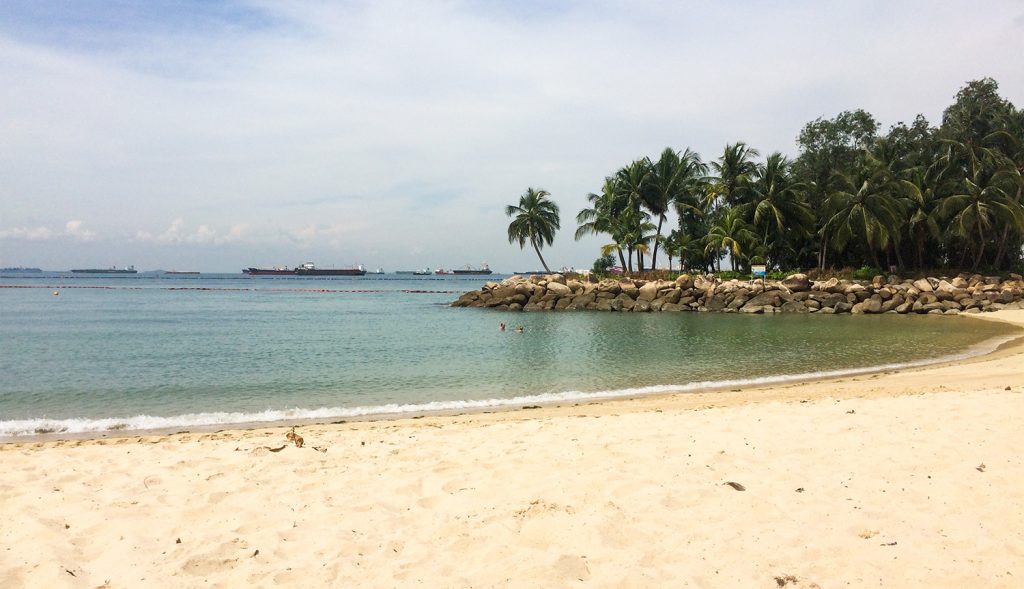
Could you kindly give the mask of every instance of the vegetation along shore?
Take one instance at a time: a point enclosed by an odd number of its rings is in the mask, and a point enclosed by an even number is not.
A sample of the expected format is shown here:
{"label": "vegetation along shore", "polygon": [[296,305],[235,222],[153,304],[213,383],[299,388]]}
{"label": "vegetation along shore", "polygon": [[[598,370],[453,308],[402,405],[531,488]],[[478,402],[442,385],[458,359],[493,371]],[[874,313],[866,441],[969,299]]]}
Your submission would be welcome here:
{"label": "vegetation along shore", "polygon": [[[667,148],[656,158],[642,157],[607,176],[598,192],[587,195],[588,205],[576,215],[575,239],[599,234],[609,238],[593,268],[599,275],[616,265],[630,274],[659,268],[659,253],[664,252],[671,272],[674,259],[689,273],[721,272],[725,259],[733,270],[747,273],[753,265],[766,265],[769,271],[802,268],[864,268],[871,275],[894,271],[918,275],[940,268],[968,269],[972,273],[1024,273],[1024,112],[999,95],[997,81],[987,78],[966,83],[935,127],[920,114],[909,124],[898,122],[884,134],[872,114],[859,109],[806,123],[797,138],[799,154],[793,159],[774,151],[762,160],[760,151],[741,141],[728,144],[717,158],[705,159],[696,151]],[[546,271],[550,271],[540,249],[552,243],[560,226],[559,210],[545,190],[531,187],[504,213],[513,219],[508,228],[508,240],[524,249],[529,242]],[[674,212],[679,224],[672,229],[668,214]]]}

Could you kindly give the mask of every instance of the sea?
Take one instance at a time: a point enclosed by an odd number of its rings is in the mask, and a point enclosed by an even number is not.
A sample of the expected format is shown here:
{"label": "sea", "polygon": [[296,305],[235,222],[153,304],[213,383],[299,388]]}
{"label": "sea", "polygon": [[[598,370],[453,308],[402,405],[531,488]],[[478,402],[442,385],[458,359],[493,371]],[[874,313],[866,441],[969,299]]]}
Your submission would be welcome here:
{"label": "sea", "polygon": [[389,274],[354,277],[250,277],[240,274],[84,276],[58,273],[0,275],[0,440],[75,434],[98,436],[140,430],[165,430],[311,420],[326,421],[495,408],[716,389],[914,366],[983,354],[1018,336],[1018,330],[1002,324],[947,316],[861,315],[632,314],[591,312],[520,313],[449,307],[460,294],[503,276],[416,276]]}

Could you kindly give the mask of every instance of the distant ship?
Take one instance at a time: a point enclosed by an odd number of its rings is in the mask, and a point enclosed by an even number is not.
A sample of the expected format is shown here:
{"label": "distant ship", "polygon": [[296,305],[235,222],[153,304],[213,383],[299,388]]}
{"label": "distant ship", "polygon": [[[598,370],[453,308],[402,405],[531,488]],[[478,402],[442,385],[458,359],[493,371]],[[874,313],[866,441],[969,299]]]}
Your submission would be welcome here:
{"label": "distant ship", "polygon": [[39,268],[31,267],[8,267],[4,268],[0,268],[0,272],[7,273],[40,273],[43,271]]}
{"label": "distant ship", "polygon": [[242,270],[244,274],[252,276],[270,276],[289,275],[293,276],[296,275],[296,270],[283,267],[276,267],[269,269],[250,267]]}
{"label": "distant ship", "polygon": [[432,273],[430,268],[425,268],[421,270],[416,270],[396,271],[395,274],[406,275],[417,275],[421,276],[426,275],[431,275]]}
{"label": "distant ship", "polygon": [[250,267],[243,270],[243,273],[252,276],[278,276],[282,275],[305,276],[362,276],[366,274],[366,270],[362,265],[346,268],[317,268],[313,262],[308,262],[300,266],[292,269],[277,267],[270,269],[265,269]]}
{"label": "distant ship", "polygon": [[448,270],[438,269],[435,274],[442,275],[446,275],[450,274],[459,275],[489,275],[493,272],[485,262],[480,268],[473,268],[468,266],[463,269],[458,269]]}
{"label": "distant ship", "polygon": [[114,267],[101,269],[72,269],[71,272],[76,273],[103,274],[136,274],[137,272],[134,268],[134,266],[129,266],[125,268],[118,268]]}

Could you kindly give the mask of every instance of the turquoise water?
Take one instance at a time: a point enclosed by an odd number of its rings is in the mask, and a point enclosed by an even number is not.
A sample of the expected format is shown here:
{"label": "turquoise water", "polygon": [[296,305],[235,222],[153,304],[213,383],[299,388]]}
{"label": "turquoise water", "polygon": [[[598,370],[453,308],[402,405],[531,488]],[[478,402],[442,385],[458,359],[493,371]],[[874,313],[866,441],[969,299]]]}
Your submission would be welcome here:
{"label": "turquoise water", "polygon": [[[728,381],[746,382],[826,371],[853,370],[883,364],[907,364],[989,348],[1017,332],[1008,326],[958,317],[908,316],[725,315],[721,314],[512,313],[447,307],[460,293],[481,286],[480,278],[391,277],[314,279],[205,276],[201,277],[1,278],[0,299],[0,437],[55,431],[80,432],[330,417],[538,402],[704,388]],[[498,330],[500,321],[511,325],[504,333]],[[511,328],[520,324],[526,329],[521,335]]]}

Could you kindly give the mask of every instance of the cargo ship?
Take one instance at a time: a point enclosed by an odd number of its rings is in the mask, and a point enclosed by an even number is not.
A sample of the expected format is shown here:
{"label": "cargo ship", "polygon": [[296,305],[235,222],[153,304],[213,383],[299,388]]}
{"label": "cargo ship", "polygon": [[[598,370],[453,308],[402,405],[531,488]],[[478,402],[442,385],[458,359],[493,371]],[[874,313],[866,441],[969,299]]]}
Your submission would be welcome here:
{"label": "cargo ship", "polygon": [[136,274],[137,272],[134,268],[134,266],[129,266],[125,268],[117,268],[115,267],[99,269],[75,269],[69,270],[73,273],[104,274]]}
{"label": "cargo ship", "polygon": [[463,269],[458,269],[446,270],[440,269],[436,271],[436,274],[441,275],[489,275],[493,273],[486,262],[479,268],[473,268],[468,266]]}
{"label": "cargo ship", "polygon": [[242,270],[244,274],[252,276],[286,276],[284,275],[292,276],[296,275],[296,270],[282,267],[276,267],[268,269],[250,267]]}
{"label": "cargo ship", "polygon": [[361,265],[345,268],[318,268],[310,261],[295,269],[295,273],[300,276],[362,276],[366,274],[365,268]]}
{"label": "cargo ship", "polygon": [[313,262],[309,262],[292,269],[280,267],[266,269],[251,267],[244,269],[243,273],[250,276],[362,276],[366,274],[366,270],[362,265],[346,268],[317,268]]}
{"label": "cargo ship", "polygon": [[169,271],[165,271],[164,274],[169,275],[198,275],[201,273],[198,271],[190,271],[174,270]]}
{"label": "cargo ship", "polygon": [[33,267],[6,267],[4,268],[0,268],[0,273],[40,273],[43,271],[39,268]]}

